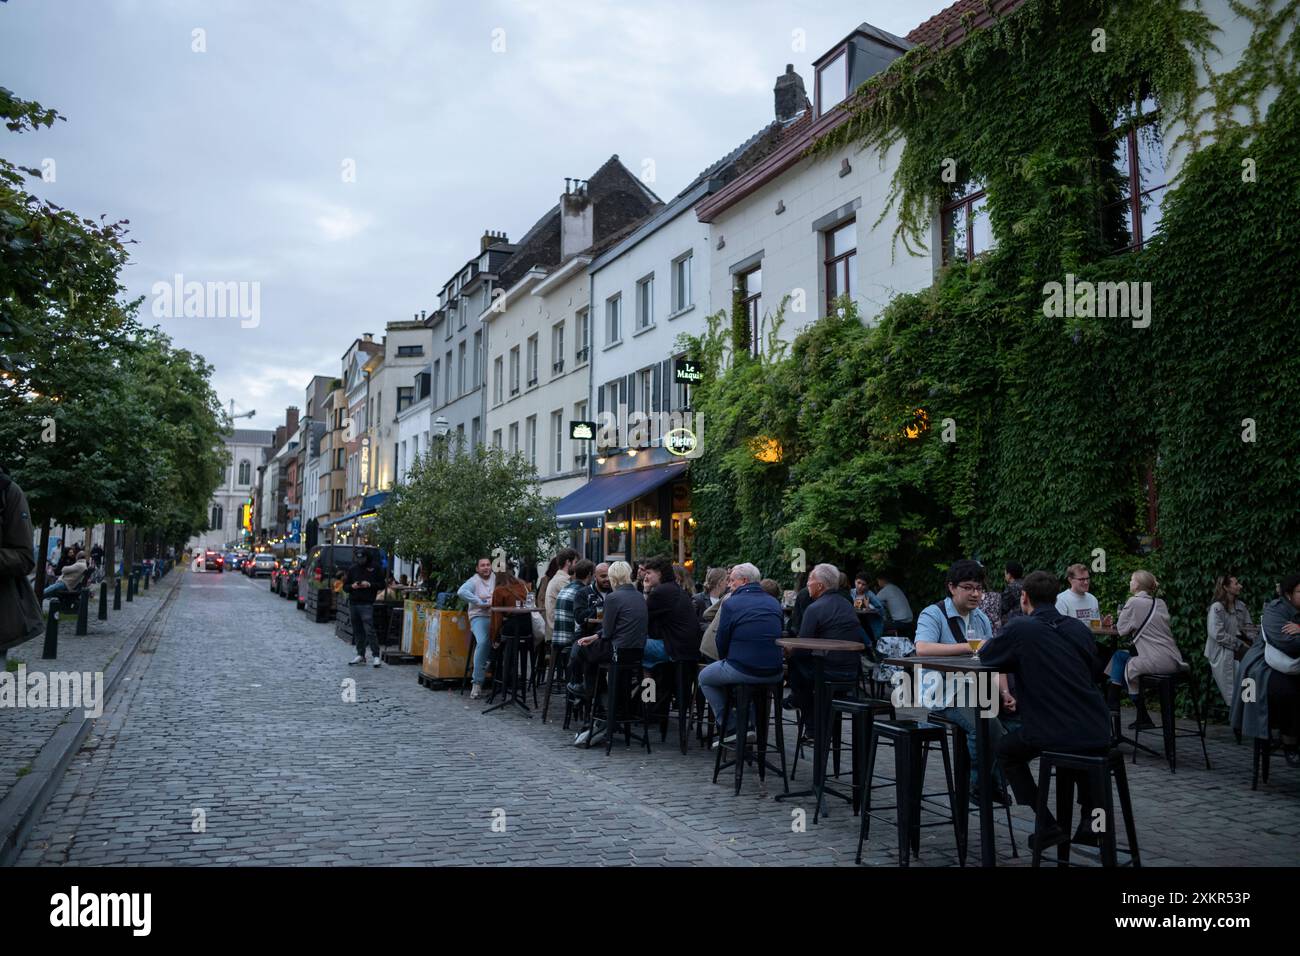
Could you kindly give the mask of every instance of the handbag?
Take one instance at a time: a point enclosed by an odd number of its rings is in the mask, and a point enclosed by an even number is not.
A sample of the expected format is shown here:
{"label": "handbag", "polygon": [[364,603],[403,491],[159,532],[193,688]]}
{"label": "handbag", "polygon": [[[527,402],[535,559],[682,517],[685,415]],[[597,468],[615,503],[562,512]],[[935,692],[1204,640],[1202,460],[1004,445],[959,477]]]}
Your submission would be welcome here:
{"label": "handbag", "polygon": [[1300,675],[1300,657],[1291,657],[1272,644],[1261,623],[1260,633],[1265,642],[1264,658],[1266,663],[1271,669],[1287,675]]}

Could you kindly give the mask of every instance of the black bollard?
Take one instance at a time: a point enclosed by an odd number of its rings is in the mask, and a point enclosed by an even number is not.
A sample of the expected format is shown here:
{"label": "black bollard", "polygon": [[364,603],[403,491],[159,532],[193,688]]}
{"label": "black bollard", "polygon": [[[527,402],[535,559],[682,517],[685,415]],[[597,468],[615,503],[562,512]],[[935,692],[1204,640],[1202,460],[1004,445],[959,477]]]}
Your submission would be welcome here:
{"label": "black bollard", "polygon": [[122,582],[120,577],[114,577],[114,592],[113,611],[121,610],[122,604]]}
{"label": "black bollard", "polygon": [[135,589],[135,579],[133,571],[132,573],[128,574],[127,580],[126,599],[128,603],[133,602]]}
{"label": "black bollard", "polygon": [[57,659],[58,621],[58,598],[52,598],[49,603],[47,614],[44,646],[42,655],[43,659]]}
{"label": "black bollard", "polygon": [[150,585],[150,581],[151,573],[147,570],[142,574],[144,585],[144,590],[148,592]]}
{"label": "black bollard", "polygon": [[98,611],[98,620],[106,620],[108,616],[108,602],[107,597],[108,593],[106,581],[101,581],[100,588]]}
{"label": "black bollard", "polygon": [[89,598],[90,592],[88,588],[82,588],[78,596],[78,607],[75,634],[78,636],[86,636],[88,633],[88,616]]}

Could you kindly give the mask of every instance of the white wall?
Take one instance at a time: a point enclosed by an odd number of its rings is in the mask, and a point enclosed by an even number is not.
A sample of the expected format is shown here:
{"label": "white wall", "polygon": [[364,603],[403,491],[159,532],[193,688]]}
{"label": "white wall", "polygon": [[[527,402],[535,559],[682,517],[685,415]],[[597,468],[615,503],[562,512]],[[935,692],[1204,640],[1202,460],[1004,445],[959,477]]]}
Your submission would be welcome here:
{"label": "white wall", "polygon": [[[488,409],[483,441],[491,445],[494,430],[501,429],[501,446],[509,451],[509,425],[518,424],[520,451],[526,451],[526,418],[537,415],[537,471],[542,480],[542,494],[561,497],[586,482],[586,470],[574,464],[574,444],[568,437],[568,424],[575,417],[575,404],[588,400],[589,362],[577,360],[577,313],[588,305],[589,282],[585,268],[575,268],[570,275],[537,292],[537,283],[525,291],[510,290],[504,311],[485,315],[488,343],[486,377]],[[528,388],[527,339],[535,333],[539,337],[538,385]],[[551,416],[554,411],[562,411],[561,455],[563,468],[555,468],[555,446],[551,430]],[[520,394],[511,397],[509,352],[518,345],[520,352]],[[555,354],[552,335],[554,326],[564,322],[563,356]],[[502,403],[496,404],[496,358],[502,358]],[[563,357],[563,370],[555,374],[552,364]]]}
{"label": "white wall", "polygon": [[[903,146],[897,143],[882,165],[876,152],[866,153],[853,144],[825,156],[801,160],[796,166],[717,216],[711,227],[711,298],[716,308],[729,310],[734,279],[730,267],[762,251],[762,313],[773,316],[784,296],[802,290],[806,309],[799,314],[787,308],[781,337],[789,342],[802,329],[824,314],[825,287],[822,236],[812,228],[814,221],[860,199],[856,213],[858,253],[855,298],[864,322],[874,320],[894,296],[928,287],[934,280],[934,250],[920,255],[909,254],[900,241],[895,248],[893,233],[897,225],[896,209],[875,226],[888,198],[892,173]],[[847,158],[852,171],[841,177],[841,162]],[[719,238],[726,240],[723,250],[715,249]],[[776,215],[778,203],[785,205],[783,213]]]}
{"label": "white wall", "polygon": [[[706,326],[706,317],[713,311],[730,303],[730,291],[723,301],[711,294],[709,227],[698,220],[690,207],[635,245],[625,245],[617,256],[592,273],[593,323],[593,383],[595,388],[675,356],[674,342],[680,333],[701,334]],[[693,305],[674,314],[672,307],[672,261],[691,251],[691,292]],[[654,277],[653,326],[637,332],[637,282],[653,272]],[[607,299],[620,292],[622,296],[621,343],[609,343],[605,312]],[[592,410],[598,407],[593,395]]]}

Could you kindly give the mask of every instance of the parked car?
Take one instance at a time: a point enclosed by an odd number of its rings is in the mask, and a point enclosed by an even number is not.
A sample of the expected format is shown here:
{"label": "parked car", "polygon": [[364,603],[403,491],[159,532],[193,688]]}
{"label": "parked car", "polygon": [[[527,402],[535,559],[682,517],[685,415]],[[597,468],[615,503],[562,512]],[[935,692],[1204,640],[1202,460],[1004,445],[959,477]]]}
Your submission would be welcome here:
{"label": "parked car", "polygon": [[308,556],[304,555],[299,558],[299,565],[294,573],[294,596],[297,608],[301,610],[305,609],[307,586],[306,588]]}
{"label": "parked car", "polygon": [[[305,597],[301,603],[310,619],[316,622],[329,622],[334,619],[335,607],[332,585],[336,574],[347,571],[351,567],[355,550],[371,551],[374,567],[380,570],[385,567],[383,552],[379,548],[370,546],[336,545],[318,545],[308,554],[300,594],[305,589]],[[378,580],[383,580],[381,571]]]}
{"label": "parked car", "polygon": [[224,567],[224,560],[221,554],[211,549],[207,549],[204,553],[202,565],[202,569],[206,571],[210,571],[214,570],[221,574]]}
{"label": "parked car", "polygon": [[277,562],[275,555],[268,553],[258,553],[253,558],[246,573],[253,578],[265,576],[269,577],[276,570]]}
{"label": "parked car", "polygon": [[281,563],[279,575],[277,582],[277,592],[286,599],[296,598],[298,593],[299,573],[305,560],[300,556],[295,556]]}

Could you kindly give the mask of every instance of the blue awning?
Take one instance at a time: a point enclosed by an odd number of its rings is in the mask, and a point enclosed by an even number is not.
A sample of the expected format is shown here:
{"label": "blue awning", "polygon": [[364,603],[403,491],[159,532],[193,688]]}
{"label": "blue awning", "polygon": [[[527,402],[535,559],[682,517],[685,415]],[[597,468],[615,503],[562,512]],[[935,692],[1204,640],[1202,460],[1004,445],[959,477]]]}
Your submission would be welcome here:
{"label": "blue awning", "polygon": [[381,505],[390,497],[390,491],[381,491],[370,494],[364,497],[362,501],[362,511],[376,508]]}
{"label": "blue awning", "polygon": [[607,511],[625,504],[683,475],[689,466],[688,462],[682,462],[625,472],[597,476],[555,504],[557,521],[562,524],[569,524],[596,517],[603,517]]}

